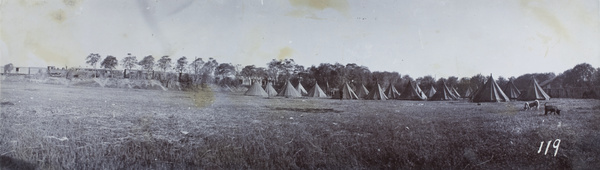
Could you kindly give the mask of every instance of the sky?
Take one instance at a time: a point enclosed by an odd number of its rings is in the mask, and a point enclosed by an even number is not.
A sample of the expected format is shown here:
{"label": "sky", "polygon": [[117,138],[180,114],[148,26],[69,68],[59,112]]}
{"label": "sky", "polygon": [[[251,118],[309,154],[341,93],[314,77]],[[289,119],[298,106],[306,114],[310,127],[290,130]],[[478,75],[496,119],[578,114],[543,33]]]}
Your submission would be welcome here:
{"label": "sky", "polygon": [[322,63],[354,63],[368,67],[372,71],[394,71],[416,77],[431,75],[439,78],[451,76],[468,77],[478,74],[511,77],[529,73],[562,72],[584,62],[600,68],[600,0],[453,0],[289,0],[216,0],[212,1],[192,0],[54,0],[0,0],[0,64],[12,63],[16,66],[47,66],[92,67],[85,64],[85,57],[91,53],[99,53],[103,58],[111,54],[120,60],[130,53],[139,59],[152,54],[156,59],[167,54],[175,61],[183,55],[192,60],[197,57],[205,59],[212,57],[219,62],[263,67],[273,59],[291,58],[305,67]]}

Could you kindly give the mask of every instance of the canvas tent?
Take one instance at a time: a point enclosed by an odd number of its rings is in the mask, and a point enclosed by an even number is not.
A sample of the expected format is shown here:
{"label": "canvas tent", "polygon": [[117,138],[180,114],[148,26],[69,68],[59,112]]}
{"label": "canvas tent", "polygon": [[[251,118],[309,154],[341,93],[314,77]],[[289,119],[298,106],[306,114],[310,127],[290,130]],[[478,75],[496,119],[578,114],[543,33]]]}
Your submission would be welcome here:
{"label": "canvas tent", "polygon": [[356,96],[357,94],[358,98],[362,98],[360,99],[367,97],[369,93],[369,92],[363,84],[360,84],[362,85],[358,87],[356,91]]}
{"label": "canvas tent", "polygon": [[466,98],[470,98],[472,96],[473,92],[472,88],[470,87],[469,86],[462,97]]}
{"label": "canvas tent", "polygon": [[526,89],[518,98],[518,100],[526,101],[539,100],[549,100],[550,98],[550,96],[546,93],[545,92],[538,83],[536,79],[534,78],[533,78],[530,84]]}
{"label": "canvas tent", "polygon": [[273,87],[271,82],[268,82],[266,86],[265,87],[265,91],[268,95],[269,97],[276,96],[278,94],[276,90]]}
{"label": "canvas tent", "polygon": [[473,97],[472,100],[474,102],[505,102],[510,100],[501,89],[498,84],[494,81],[493,76],[492,78],[491,74],[487,81]]}
{"label": "canvas tent", "polygon": [[388,99],[384,92],[381,88],[379,84],[377,82],[376,86],[375,86],[371,89],[369,94],[368,95],[365,99],[370,100],[386,100]]}
{"label": "canvas tent", "polygon": [[334,98],[339,99],[358,99],[358,97],[355,93],[350,87],[348,83],[345,83],[334,97]]}
{"label": "canvas tent", "polygon": [[421,96],[421,95],[411,81],[409,81],[406,86],[404,90],[399,97],[399,99],[406,100],[425,100],[424,96]]}
{"label": "canvas tent", "polygon": [[292,85],[289,80],[288,80],[282,89],[278,94],[277,96],[292,97],[301,97],[301,95]]}
{"label": "canvas tent", "polygon": [[430,88],[426,93],[425,93],[428,98],[431,98],[436,92],[436,90],[432,84]]}
{"label": "canvas tent", "polygon": [[511,80],[504,86],[503,90],[504,92],[508,97],[509,99],[513,100],[517,99],[520,95],[521,93],[514,84],[513,80]]}
{"label": "canvas tent", "polygon": [[268,95],[264,89],[258,84],[260,83],[253,83],[253,84],[245,93],[245,95],[252,96],[257,96],[268,97]]}
{"label": "canvas tent", "polygon": [[442,84],[441,89],[437,90],[435,94],[431,97],[430,96],[429,100],[437,100],[435,101],[444,100],[453,100],[455,99],[451,91],[447,86],[445,82],[446,81],[442,81]]}
{"label": "canvas tent", "polygon": [[456,88],[457,87],[452,87],[454,88],[450,88],[450,89],[452,93],[456,99],[461,98],[461,96],[458,92]]}
{"label": "canvas tent", "polygon": [[308,92],[308,96],[311,97],[319,97],[324,98],[322,97],[327,97],[327,96],[317,83],[315,83],[315,84]]}
{"label": "canvas tent", "polygon": [[304,96],[304,95],[308,95],[308,93],[305,89],[300,82],[299,82],[296,88],[296,89],[300,94]]}
{"label": "canvas tent", "polygon": [[388,98],[389,99],[398,99],[400,95],[400,94],[397,90],[391,82],[389,86],[384,93]]}
{"label": "canvas tent", "polygon": [[419,84],[417,83],[415,87],[417,91],[420,95],[423,99],[424,98],[425,101],[428,97],[422,89],[421,89]]}

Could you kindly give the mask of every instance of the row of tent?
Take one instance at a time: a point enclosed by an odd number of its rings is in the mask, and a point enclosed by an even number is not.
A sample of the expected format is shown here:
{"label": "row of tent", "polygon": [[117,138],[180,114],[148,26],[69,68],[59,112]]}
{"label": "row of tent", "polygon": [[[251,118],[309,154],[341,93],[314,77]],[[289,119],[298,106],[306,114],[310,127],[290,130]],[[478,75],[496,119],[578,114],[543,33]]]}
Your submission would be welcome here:
{"label": "row of tent", "polygon": [[[523,94],[518,90],[511,80],[502,90],[491,75],[487,82],[481,85],[481,87],[474,91],[469,87],[462,96],[457,92],[456,88],[449,88],[444,81],[440,90],[436,90],[433,86],[425,93],[415,82],[408,82],[405,89],[401,94],[392,84],[384,91],[378,83],[370,91],[363,85],[359,86],[355,91],[346,83],[331,97],[337,99],[356,99],[379,100],[397,99],[402,100],[457,100],[461,98],[468,98],[474,102],[504,102],[512,100],[524,100],[528,101],[535,100],[548,100],[550,97],[544,92],[535,79],[532,80],[531,86]],[[306,96],[310,97],[329,98],[317,83],[308,91],[299,83],[295,88],[288,80],[282,89],[279,93],[273,88],[272,83],[268,82],[264,90],[258,83],[254,83],[246,92],[245,95],[254,96],[270,97],[274,96],[291,97],[299,97]]]}

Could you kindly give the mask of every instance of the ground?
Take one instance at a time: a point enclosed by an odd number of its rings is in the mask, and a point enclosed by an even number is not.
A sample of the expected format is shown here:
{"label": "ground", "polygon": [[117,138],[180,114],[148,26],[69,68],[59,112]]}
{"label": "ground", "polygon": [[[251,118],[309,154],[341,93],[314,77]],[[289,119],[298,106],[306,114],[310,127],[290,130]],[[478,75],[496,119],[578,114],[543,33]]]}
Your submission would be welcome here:
{"label": "ground", "polygon": [[[194,92],[75,86],[17,81],[1,81],[0,148],[0,167],[36,167],[40,169],[270,169],[378,169],[386,168],[423,169],[600,169],[600,101],[591,99],[553,99],[545,101],[562,109],[561,115],[543,115],[543,110],[522,111],[522,102],[485,103],[479,105],[465,101],[383,101],[298,98],[294,99],[245,96],[241,93],[228,93],[207,89]],[[555,145],[547,145],[548,141]]]}

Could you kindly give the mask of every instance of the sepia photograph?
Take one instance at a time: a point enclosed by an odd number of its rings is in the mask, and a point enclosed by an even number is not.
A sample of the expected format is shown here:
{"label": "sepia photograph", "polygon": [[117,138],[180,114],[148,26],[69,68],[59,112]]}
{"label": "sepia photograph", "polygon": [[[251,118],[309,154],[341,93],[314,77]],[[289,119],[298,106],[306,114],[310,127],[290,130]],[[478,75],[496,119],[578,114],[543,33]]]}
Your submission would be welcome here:
{"label": "sepia photograph", "polygon": [[0,162],[0,170],[69,169],[600,169],[600,0],[276,0],[0,0]]}

